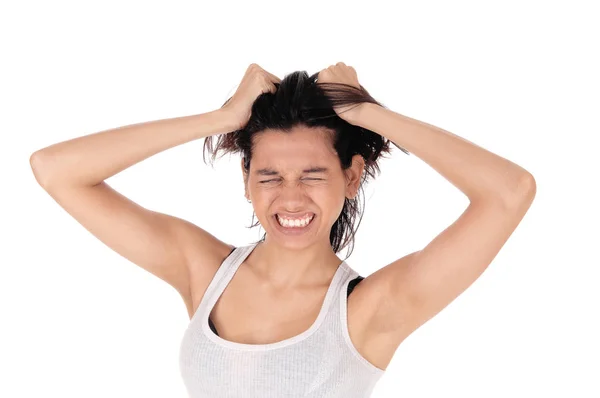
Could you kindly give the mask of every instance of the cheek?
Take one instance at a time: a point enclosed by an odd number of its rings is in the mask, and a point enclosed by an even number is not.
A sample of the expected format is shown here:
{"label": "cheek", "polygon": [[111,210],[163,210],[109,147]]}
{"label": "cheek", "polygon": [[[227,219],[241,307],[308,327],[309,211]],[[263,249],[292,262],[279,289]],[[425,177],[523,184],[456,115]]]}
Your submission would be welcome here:
{"label": "cheek", "polygon": [[258,206],[268,206],[277,198],[278,194],[276,189],[270,189],[263,187],[253,188],[252,192],[253,202]]}
{"label": "cheek", "polygon": [[312,191],[310,197],[312,201],[325,218],[329,219],[333,223],[340,214],[344,204],[344,192],[337,187],[328,186],[330,187],[322,187],[322,189],[316,189]]}

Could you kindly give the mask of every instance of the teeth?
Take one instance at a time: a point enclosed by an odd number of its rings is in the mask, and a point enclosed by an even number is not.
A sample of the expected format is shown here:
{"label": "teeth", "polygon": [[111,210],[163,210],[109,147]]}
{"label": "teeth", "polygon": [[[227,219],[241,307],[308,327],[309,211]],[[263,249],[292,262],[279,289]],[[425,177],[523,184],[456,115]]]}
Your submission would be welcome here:
{"label": "teeth", "polygon": [[275,215],[280,225],[289,228],[299,227],[303,227],[307,225],[312,219],[314,215],[309,216],[302,219],[297,219],[291,220],[283,218],[282,219],[279,215]]}

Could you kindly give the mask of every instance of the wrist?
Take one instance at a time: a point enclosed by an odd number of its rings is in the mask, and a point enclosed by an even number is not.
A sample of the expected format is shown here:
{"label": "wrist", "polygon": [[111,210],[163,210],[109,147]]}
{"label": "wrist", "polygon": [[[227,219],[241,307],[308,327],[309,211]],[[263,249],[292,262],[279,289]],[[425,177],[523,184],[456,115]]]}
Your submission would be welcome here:
{"label": "wrist", "polygon": [[239,117],[233,112],[228,108],[223,107],[223,108],[218,109],[214,112],[218,117],[221,123],[228,132],[230,132],[241,129],[242,127],[239,121]]}
{"label": "wrist", "polygon": [[361,125],[361,124],[365,118],[365,114],[368,114],[369,110],[372,106],[378,106],[375,104],[370,103],[365,102],[353,107],[350,111],[345,112],[344,119],[348,122],[354,125]]}

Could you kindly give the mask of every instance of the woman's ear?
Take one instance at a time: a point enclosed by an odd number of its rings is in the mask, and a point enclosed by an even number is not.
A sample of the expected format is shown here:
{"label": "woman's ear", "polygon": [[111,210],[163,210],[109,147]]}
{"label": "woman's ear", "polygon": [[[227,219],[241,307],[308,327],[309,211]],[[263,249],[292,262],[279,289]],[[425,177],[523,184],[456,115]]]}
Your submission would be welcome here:
{"label": "woman's ear", "polygon": [[347,180],[346,191],[346,196],[350,199],[354,199],[359,189],[362,176],[363,175],[365,162],[362,156],[358,154],[353,156],[351,166],[345,171]]}
{"label": "woman's ear", "polygon": [[247,172],[244,167],[245,159],[246,158],[242,157],[241,162],[241,166],[243,179],[245,196],[247,200],[249,200],[248,183],[248,176]]}

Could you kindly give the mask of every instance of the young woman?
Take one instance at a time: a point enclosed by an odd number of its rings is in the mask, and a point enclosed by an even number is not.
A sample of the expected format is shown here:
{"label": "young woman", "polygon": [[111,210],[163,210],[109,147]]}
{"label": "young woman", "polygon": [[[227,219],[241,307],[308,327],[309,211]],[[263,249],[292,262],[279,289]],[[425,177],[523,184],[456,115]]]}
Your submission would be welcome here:
{"label": "young woman", "polygon": [[[355,69],[340,62],[309,77],[305,72],[292,73],[282,80],[255,64],[249,66],[235,94],[220,109],[206,113],[127,126],[73,139],[35,152],[30,159],[37,180],[52,197],[82,225],[115,251],[173,286],[181,294],[191,320],[181,342],[180,369],[191,397],[368,397],[403,340],[462,293],[483,273],[522,219],[536,194],[533,175],[515,164],[449,132],[388,110],[370,96],[358,81]],[[379,171],[377,160],[390,150],[390,142],[405,153],[415,153],[469,197],[471,203],[460,218],[419,251],[407,255],[363,278],[336,254],[353,243],[360,211],[358,195],[369,177]],[[265,233],[260,241],[236,247],[222,241],[190,222],[143,208],[112,189],[103,180],[163,150],[205,137],[205,148],[215,160],[218,151],[240,153],[245,195]]]}

